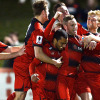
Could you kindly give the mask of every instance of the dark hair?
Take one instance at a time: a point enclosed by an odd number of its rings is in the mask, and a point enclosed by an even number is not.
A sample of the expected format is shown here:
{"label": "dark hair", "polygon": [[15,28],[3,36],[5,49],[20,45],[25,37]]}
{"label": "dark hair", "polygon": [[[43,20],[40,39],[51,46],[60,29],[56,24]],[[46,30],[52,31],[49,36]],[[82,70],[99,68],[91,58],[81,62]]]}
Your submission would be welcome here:
{"label": "dark hair", "polygon": [[19,33],[17,32],[12,32],[8,35],[11,37],[11,35],[15,35],[15,36],[19,37]]}
{"label": "dark hair", "polygon": [[63,24],[64,24],[70,20],[74,19],[75,17],[72,15],[66,15],[63,20]]}
{"label": "dark hair", "polygon": [[40,15],[43,10],[46,10],[46,8],[48,4],[45,0],[40,0],[42,1],[38,1],[34,2],[32,6],[33,10],[34,16],[39,15]]}
{"label": "dark hair", "polygon": [[66,31],[62,29],[58,29],[55,33],[53,37],[54,40],[54,38],[57,39],[57,42],[60,38],[61,40],[61,36],[62,37],[66,39],[68,38],[68,35]]}
{"label": "dark hair", "polygon": [[58,8],[62,6],[67,6],[62,2],[57,3],[55,6],[54,4],[53,12],[56,13],[57,9]]}

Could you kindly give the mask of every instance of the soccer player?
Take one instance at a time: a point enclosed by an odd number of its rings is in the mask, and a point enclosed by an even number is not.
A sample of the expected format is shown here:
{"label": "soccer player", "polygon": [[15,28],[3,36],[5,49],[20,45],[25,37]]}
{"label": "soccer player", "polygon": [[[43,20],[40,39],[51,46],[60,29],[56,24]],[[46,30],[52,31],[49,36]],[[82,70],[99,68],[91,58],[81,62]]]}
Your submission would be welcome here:
{"label": "soccer player", "polygon": [[[93,100],[98,100],[99,97],[100,99],[100,83],[99,85],[100,81],[99,82],[100,74],[100,42],[97,42],[96,45],[95,49],[91,50],[90,51],[87,47],[84,51],[84,56],[83,54],[81,65],[84,71],[83,75],[87,78],[85,78],[86,80],[86,81],[90,87],[91,88],[91,92],[93,97]],[[91,11],[87,13],[89,14],[88,15],[87,24],[91,25],[91,27],[88,27],[90,32],[93,34],[91,35],[97,36],[98,39],[100,35],[99,34],[97,31],[98,27],[98,17],[96,13],[94,12],[96,11]],[[95,41],[91,41],[94,43],[95,43]]]}
{"label": "soccer player", "polygon": [[[24,46],[23,48],[21,47],[14,47],[8,46],[1,42],[0,43],[0,60],[4,60],[13,58],[19,56],[23,55],[24,53]],[[2,52],[3,52],[3,53],[2,54]]]}
{"label": "soccer player", "polygon": [[[31,84],[29,72],[29,66],[32,61],[34,58],[35,57],[40,60],[48,63],[53,64],[58,67],[62,65],[62,62],[57,60],[54,60],[49,57],[45,54],[43,53],[42,48],[44,39],[44,35],[43,32],[44,34],[43,26],[42,26],[44,22],[48,20],[48,13],[49,15],[48,11],[47,2],[44,0],[39,0],[41,1],[37,1],[33,3],[34,19],[33,17],[32,21],[29,26],[27,32],[25,39],[25,42],[26,54],[22,55],[21,57],[17,57],[14,62],[13,69],[14,67],[15,77],[15,92],[16,90],[15,94],[16,96],[11,100],[15,99],[13,100],[18,100],[20,97],[20,100],[24,100],[27,92],[28,90],[29,88],[30,90]],[[55,15],[52,22],[58,17],[56,16]],[[8,100],[10,100],[12,99],[8,97]]]}
{"label": "soccer player", "polygon": [[[59,11],[63,13],[63,14],[60,18],[59,16],[58,23],[59,21],[62,25],[63,23],[62,24],[63,20],[63,17],[64,19],[65,15],[69,15],[70,14],[65,4],[61,2],[59,3],[57,3],[54,7],[54,12]],[[78,35],[82,35],[88,33],[88,31],[87,30],[83,28],[81,24],[77,23],[78,24],[78,28],[77,33]],[[57,24],[57,21],[56,22]]]}
{"label": "soccer player", "polygon": [[[34,83],[32,81],[32,86],[33,96],[34,94],[33,99],[34,100],[41,100],[39,99],[44,100],[42,99],[49,100],[57,100],[56,89],[56,84],[57,80],[58,70],[60,70],[60,69],[51,64],[46,63],[42,63],[42,64],[37,65],[35,69],[35,72],[33,72],[39,75],[38,77],[39,79],[38,81]],[[67,48],[66,49],[66,45],[68,41],[68,37],[66,32],[62,29],[58,29],[55,33],[53,37],[53,38],[52,42],[48,43],[46,43],[43,47],[43,51],[50,57],[54,59],[58,59],[60,56],[66,55],[67,56],[64,52]],[[66,64],[68,62],[65,62],[64,58],[63,60]],[[63,53],[63,55],[62,55],[62,51]],[[68,61],[67,58],[66,60]],[[35,84],[35,88],[34,86]]]}
{"label": "soccer player", "polygon": [[[82,46],[81,42],[82,38],[81,36],[77,35],[77,31],[78,27],[77,22],[73,15],[68,15],[64,18],[64,22],[63,25],[64,29],[68,32],[69,36],[68,45],[68,50],[69,60],[68,65],[66,64],[67,65],[62,65],[62,66],[59,71],[57,82],[58,84],[57,88],[58,92],[57,90],[58,94],[57,92],[58,96],[58,99],[67,100],[71,100],[73,96],[73,93],[75,81],[77,77],[78,71],[78,67],[81,61],[82,53],[83,49],[82,51]],[[88,92],[88,91],[89,90],[85,91]]]}

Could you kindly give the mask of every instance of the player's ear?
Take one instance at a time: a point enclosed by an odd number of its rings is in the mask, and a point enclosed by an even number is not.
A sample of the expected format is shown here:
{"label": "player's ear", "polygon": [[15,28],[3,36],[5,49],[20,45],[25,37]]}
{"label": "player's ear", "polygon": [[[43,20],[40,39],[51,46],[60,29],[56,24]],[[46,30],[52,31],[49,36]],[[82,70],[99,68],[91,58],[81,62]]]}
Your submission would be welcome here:
{"label": "player's ear", "polygon": [[57,43],[57,39],[55,37],[53,40],[54,45],[55,44]]}
{"label": "player's ear", "polygon": [[66,25],[64,24],[63,26],[67,33],[67,29],[68,29]]}
{"label": "player's ear", "polygon": [[44,15],[45,15],[45,10],[42,10],[41,14]]}

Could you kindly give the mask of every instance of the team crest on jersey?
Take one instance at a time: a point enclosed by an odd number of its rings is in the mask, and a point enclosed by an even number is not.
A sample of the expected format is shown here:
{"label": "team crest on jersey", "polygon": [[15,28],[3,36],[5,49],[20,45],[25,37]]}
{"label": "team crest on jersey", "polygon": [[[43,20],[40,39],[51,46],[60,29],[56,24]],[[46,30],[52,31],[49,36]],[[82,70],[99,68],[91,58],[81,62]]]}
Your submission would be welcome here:
{"label": "team crest on jersey", "polygon": [[42,44],[42,41],[43,37],[41,36],[37,36],[36,41],[37,44]]}

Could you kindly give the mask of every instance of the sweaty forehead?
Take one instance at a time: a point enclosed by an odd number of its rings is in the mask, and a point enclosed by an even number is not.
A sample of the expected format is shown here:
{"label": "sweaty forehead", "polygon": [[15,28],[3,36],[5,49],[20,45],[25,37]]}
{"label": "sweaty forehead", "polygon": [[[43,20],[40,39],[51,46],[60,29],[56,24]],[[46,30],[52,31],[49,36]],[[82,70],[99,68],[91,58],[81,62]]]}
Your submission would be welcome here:
{"label": "sweaty forehead", "polygon": [[76,19],[74,17],[73,19],[68,21],[68,23],[75,24],[77,23]]}
{"label": "sweaty forehead", "polygon": [[60,6],[62,7],[58,7],[57,10],[58,11],[66,11],[64,10],[68,11],[67,7],[65,6]]}

